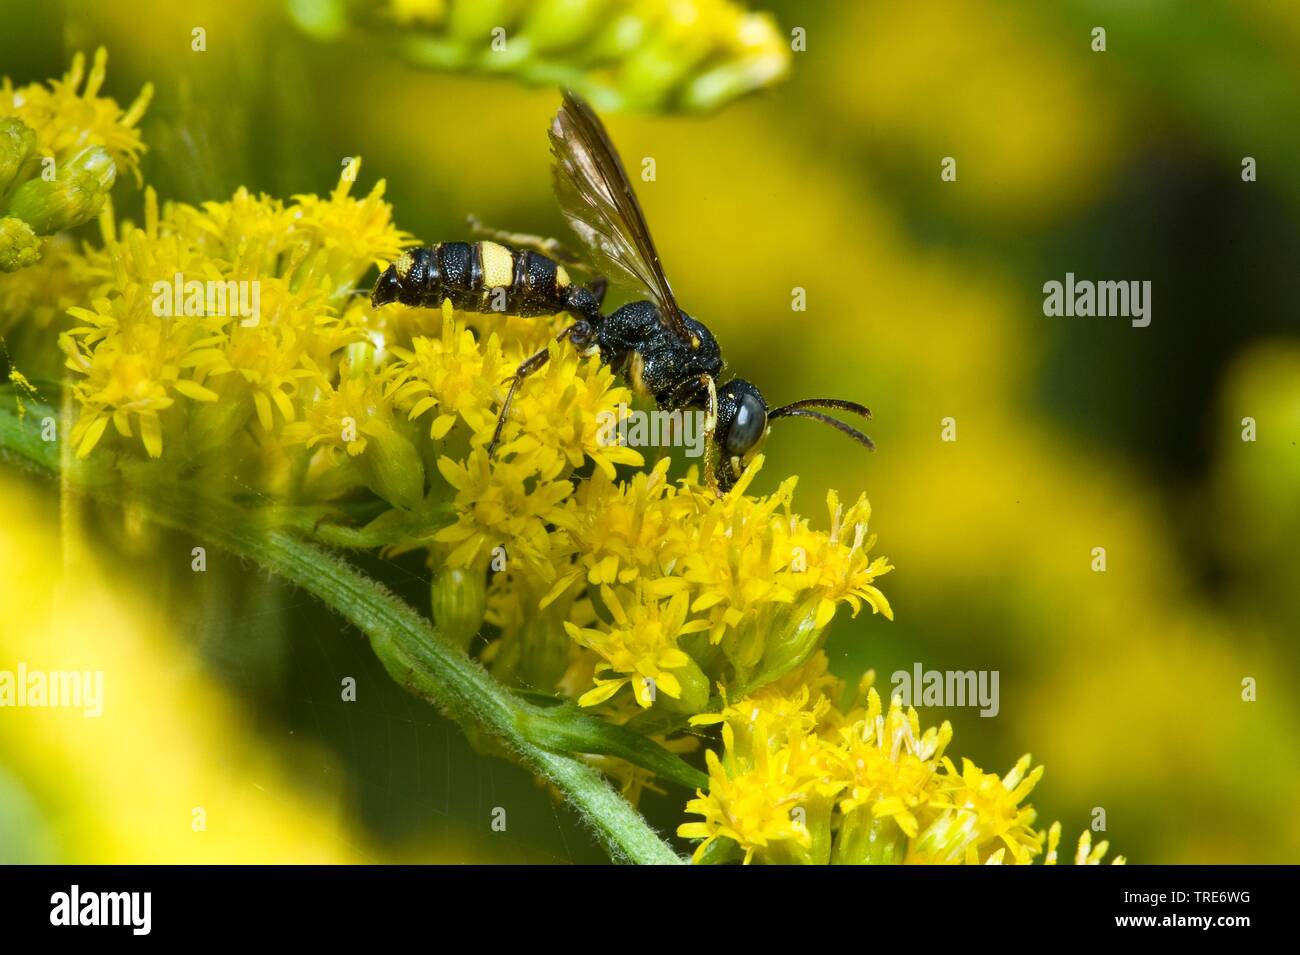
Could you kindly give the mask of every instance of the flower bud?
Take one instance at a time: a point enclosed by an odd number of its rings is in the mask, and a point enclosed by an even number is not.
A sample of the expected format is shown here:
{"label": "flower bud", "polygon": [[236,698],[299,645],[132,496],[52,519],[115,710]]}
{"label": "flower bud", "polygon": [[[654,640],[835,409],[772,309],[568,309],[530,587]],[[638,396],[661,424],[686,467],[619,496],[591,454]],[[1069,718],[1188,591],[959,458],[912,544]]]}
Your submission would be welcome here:
{"label": "flower bud", "polygon": [[755,687],[767,684],[801,665],[821,644],[825,628],[817,626],[818,609],[821,602],[819,595],[803,604],[784,608],[775,616],[765,644],[762,658],[752,683]]}
{"label": "flower bud", "polygon": [[702,712],[707,708],[711,685],[709,679],[693,659],[687,664],[670,671],[680,684],[680,694],[675,699],[662,690],[656,693],[656,704],[672,712],[692,715]]}
{"label": "flower bud", "polygon": [[230,440],[249,423],[255,413],[254,402],[251,391],[241,375],[220,375],[208,380],[207,387],[219,394],[216,401],[189,402],[187,406],[188,414],[187,440],[192,448],[200,452],[209,452],[228,448]]}
{"label": "flower bud", "polygon": [[689,109],[702,112],[712,110],[746,93],[770,84],[784,75],[789,70],[786,55],[781,47],[768,50],[756,49],[742,56],[693,77],[686,86],[681,96],[682,103]]}
{"label": "flower bud", "polygon": [[381,419],[373,419],[364,429],[367,439],[366,447],[361,459],[370,487],[381,497],[398,507],[409,510],[420,504],[424,497],[424,470],[420,454],[410,440],[389,422]]}
{"label": "flower bud", "polygon": [[375,373],[386,356],[380,342],[368,337],[360,341],[352,342],[345,346],[343,352],[343,366],[349,376],[360,377]]}
{"label": "flower bud", "polygon": [[481,628],[486,611],[486,573],[483,569],[444,566],[435,573],[431,586],[431,610],[434,622],[444,637],[450,642],[462,649],[467,649],[471,641]]}
{"label": "flower bud", "polygon": [[775,840],[756,852],[756,859],[766,864],[791,865],[826,865],[830,861],[832,849],[832,838],[831,825],[833,802],[829,796],[811,795],[806,800],[788,808],[792,823],[807,835],[807,839],[796,839],[790,838]]}
{"label": "flower bud", "polygon": [[95,216],[103,204],[115,179],[115,165],[107,152],[99,147],[88,147],[63,164],[52,181],[34,177],[17,189],[10,204],[9,213],[25,220],[37,234],[47,235],[82,224]]}
{"label": "flower bud", "polygon": [[835,838],[831,862],[835,864],[853,865],[870,864],[902,864],[907,853],[908,840],[905,834],[891,817],[875,817],[870,805],[860,805],[844,814]]}
{"label": "flower bud", "polygon": [[518,665],[514,677],[527,686],[553,688],[561,681],[570,664],[571,644],[563,625],[564,614],[556,612],[557,608],[553,605],[544,612],[536,614],[525,621],[520,632]]}
{"label": "flower bud", "polygon": [[16,271],[34,264],[40,259],[41,253],[40,240],[29,225],[22,220],[14,217],[0,218],[0,273]]}
{"label": "flower bud", "polygon": [[37,139],[35,131],[16,118],[0,119],[0,197],[6,195],[17,182],[30,158],[35,154]]}

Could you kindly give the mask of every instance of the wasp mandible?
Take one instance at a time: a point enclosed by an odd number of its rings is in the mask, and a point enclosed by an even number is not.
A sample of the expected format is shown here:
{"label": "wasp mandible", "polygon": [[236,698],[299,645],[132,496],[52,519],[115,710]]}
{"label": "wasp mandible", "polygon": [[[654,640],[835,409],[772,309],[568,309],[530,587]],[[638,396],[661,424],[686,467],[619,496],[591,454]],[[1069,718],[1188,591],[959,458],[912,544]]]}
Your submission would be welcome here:
{"label": "wasp mandible", "polygon": [[[769,431],[771,420],[802,416],[833,426],[869,449],[875,449],[869,436],[815,408],[834,409],[870,419],[870,411],[861,404],[841,399],[809,398],[771,409],[753,383],[737,377],[719,384],[724,364],[717,341],[708,328],[678,307],[629,177],[601,121],[586,102],[570,91],[563,91],[563,103],[550,127],[554,186],[561,211],[586,250],[595,278],[587,285],[575,283],[565,265],[578,269],[581,262],[553,240],[492,232],[494,240],[443,243],[402,253],[379,277],[371,297],[375,307],[395,301],[412,306],[440,308],[446,299],[457,309],[540,317],[568,313],[575,320],[556,337],[571,342],[584,356],[595,356],[623,375],[635,393],[651,397],[665,411],[703,410],[706,441],[705,465],[708,482],[722,494],[731,488]],[[550,354],[545,348],[524,360],[510,379],[488,454],[497,447],[515,394],[527,377],[545,364]],[[632,302],[604,315],[602,305],[609,279],[651,298]]]}

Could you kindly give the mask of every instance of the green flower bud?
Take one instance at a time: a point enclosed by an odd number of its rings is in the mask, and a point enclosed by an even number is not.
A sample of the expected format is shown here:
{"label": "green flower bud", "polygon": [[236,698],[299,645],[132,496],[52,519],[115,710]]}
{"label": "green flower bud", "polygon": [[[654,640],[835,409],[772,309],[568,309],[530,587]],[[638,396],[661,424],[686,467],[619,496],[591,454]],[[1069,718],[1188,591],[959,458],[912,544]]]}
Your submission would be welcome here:
{"label": "green flower bud", "polygon": [[8,118],[0,121],[0,198],[8,193],[11,187],[15,186],[26,165],[35,152],[37,141],[36,132],[16,118]]}
{"label": "green flower bud", "polygon": [[232,438],[248,424],[256,412],[251,390],[241,374],[214,376],[205,385],[219,395],[216,401],[193,401],[186,404],[189,415],[187,441],[195,451],[225,453]]}
{"label": "green flower bud", "polygon": [[486,608],[486,575],[483,569],[451,567],[442,567],[434,576],[431,586],[431,610],[433,619],[444,638],[462,649],[466,649],[483,624]]}
{"label": "green flower bud", "polygon": [[373,374],[378,368],[383,357],[374,341],[367,338],[360,341],[350,343],[344,348],[343,363],[347,374],[351,377],[361,377]]}
{"label": "green flower bud", "polygon": [[115,179],[115,165],[107,152],[99,147],[88,147],[58,168],[54,180],[31,179],[17,189],[10,204],[9,213],[25,220],[37,234],[46,235],[77,226],[93,218],[102,206]]}
{"label": "green flower bud", "polygon": [[774,841],[756,853],[756,858],[765,864],[794,865],[826,865],[830,861],[832,849],[831,821],[833,806],[832,798],[815,794],[802,803],[788,807],[792,823],[806,831],[809,837],[808,845],[802,845],[794,839],[782,839]]}
{"label": "green flower bud", "polygon": [[680,684],[681,692],[675,699],[661,689],[656,692],[655,703],[672,712],[691,715],[703,712],[706,708],[709,700],[711,685],[709,680],[695,661],[691,660],[688,664],[670,671]]}
{"label": "green flower bud", "polygon": [[569,664],[570,642],[562,623],[555,615],[547,613],[535,616],[525,624],[521,635],[519,661],[515,677],[526,685],[551,688],[555,686],[563,676]]}
{"label": "green flower bud", "polygon": [[413,443],[400,430],[381,418],[371,420],[363,429],[367,438],[366,447],[361,459],[370,487],[381,497],[398,507],[409,510],[419,505],[424,499],[424,469],[420,455]]}
{"label": "green flower bud", "polygon": [[[601,110],[709,109],[780,78],[788,71],[792,50],[769,14],[745,14],[738,0],[679,0],[672,4],[631,0],[452,0],[439,4],[393,4],[392,18],[367,16],[367,5],[349,0],[294,0],[289,13],[298,26],[319,39],[338,40],[354,30],[366,31],[410,62],[425,68],[507,74],[533,85],[571,87]],[[392,30],[388,19],[396,19],[401,29]]]}
{"label": "green flower bud", "polygon": [[787,55],[780,48],[770,51],[760,51],[709,70],[691,79],[682,93],[682,104],[691,111],[703,112],[712,110],[751,91],[767,86],[784,76],[788,69]]}
{"label": "green flower bud", "polygon": [[888,817],[874,817],[870,805],[861,805],[844,814],[833,847],[832,864],[858,865],[863,864],[902,864],[907,853],[908,839],[895,821]]}
{"label": "green flower bud", "polygon": [[703,854],[696,860],[695,864],[704,865],[729,864],[739,862],[743,859],[744,854],[739,845],[733,840],[724,836],[713,840],[704,850]]}
{"label": "green flower bud", "polygon": [[795,607],[784,607],[774,618],[768,634],[761,662],[753,679],[752,687],[756,688],[777,679],[802,664],[820,646],[825,628],[816,626],[817,610],[822,599],[818,596],[802,605]]}
{"label": "green flower bud", "polygon": [[608,11],[604,0],[543,0],[530,8],[525,28],[522,32],[536,51],[558,51],[571,50],[584,43],[586,37],[599,28]]}
{"label": "green flower bud", "polygon": [[40,239],[26,222],[14,217],[0,218],[0,272],[13,272],[36,263],[41,257]]}

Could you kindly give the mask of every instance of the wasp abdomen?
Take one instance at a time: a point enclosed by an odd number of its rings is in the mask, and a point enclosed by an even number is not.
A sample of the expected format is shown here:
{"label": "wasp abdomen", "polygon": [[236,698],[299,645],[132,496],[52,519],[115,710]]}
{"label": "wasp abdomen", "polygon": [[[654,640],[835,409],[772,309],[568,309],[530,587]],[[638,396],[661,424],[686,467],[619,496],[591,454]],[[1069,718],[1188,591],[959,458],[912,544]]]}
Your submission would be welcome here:
{"label": "wasp abdomen", "polygon": [[565,269],[547,256],[531,250],[517,250],[489,240],[474,243],[450,242],[403,252],[379,279],[372,299],[377,305],[394,300],[411,306],[439,308],[446,299],[457,309],[478,312],[497,312],[527,316],[553,315],[573,308],[575,287]]}

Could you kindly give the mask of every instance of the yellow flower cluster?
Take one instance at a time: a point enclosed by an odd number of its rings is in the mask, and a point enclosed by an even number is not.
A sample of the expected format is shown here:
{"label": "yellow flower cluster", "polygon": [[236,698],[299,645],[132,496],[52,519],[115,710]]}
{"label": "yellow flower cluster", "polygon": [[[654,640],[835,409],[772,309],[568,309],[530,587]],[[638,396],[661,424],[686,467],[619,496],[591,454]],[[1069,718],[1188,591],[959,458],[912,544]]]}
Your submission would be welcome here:
{"label": "yellow flower cluster", "polygon": [[[703,818],[680,826],[681,837],[699,840],[695,861],[719,862],[741,857],[744,862],[824,864],[1026,864],[1047,848],[1045,863],[1055,864],[1060,834],[1059,823],[1045,832],[1034,830],[1035,810],[1024,801],[1043,775],[1042,767],[1031,769],[1027,754],[1004,776],[986,773],[964,758],[960,771],[944,753],[953,737],[949,723],[922,731],[917,711],[894,700],[886,713],[868,675],[850,707],[843,713],[831,702],[843,696],[843,687],[826,673],[826,658],[820,653],[795,672],[719,712],[692,718],[694,725],[722,724],[723,756],[708,752],[709,788],[687,804],[687,812]],[[1085,831],[1075,860],[1081,864],[1098,864],[1108,848],[1104,841],[1094,849]]]}
{"label": "yellow flower cluster", "polygon": [[582,706],[599,705],[627,685],[642,709],[658,703],[687,715],[701,712],[715,683],[740,691],[767,683],[799,665],[816,650],[839,602],[849,603],[855,615],[864,604],[889,618],[892,609],[873,581],[891,569],[887,559],[869,556],[874,539],[866,534],[870,509],[864,497],[845,510],[834,493],[828,496],[831,531],[816,531],[791,511],[794,477],[768,497],[751,497],[747,489],[763,463],[760,455],[730,493],[721,499],[693,476],[674,485],[667,477],[668,459],[622,483],[599,471],[586,479],[555,516],[549,547],[556,578],[539,602],[541,609],[562,598],[573,604],[590,603],[599,626],[565,625],[576,644],[594,654],[574,664],[597,675],[595,687],[581,696]]}
{"label": "yellow flower cluster", "polygon": [[132,105],[123,111],[113,99],[98,96],[106,75],[107,52],[100,47],[87,74],[84,54],[75,55],[70,70],[61,80],[15,87],[7,77],[0,81],[0,273],[14,272],[37,264],[49,242],[40,239],[91,220],[104,203],[119,169],[129,169],[140,182],[138,159],[144,147],[135,128],[151,99],[152,89],[147,84]]}
{"label": "yellow flower cluster", "polygon": [[[513,334],[524,325],[551,335],[555,323],[398,306],[376,312],[354,291],[372,265],[392,259],[410,240],[393,226],[381,184],[357,200],[347,175],[328,199],[300,195],[287,203],[241,190],[226,202],[164,206],[147,190],[143,225],[102,218],[103,244],[74,255],[91,303],[69,309],[78,323],[59,338],[80,411],[70,436],[82,458],[106,443],[114,453],[166,457],[178,470],[203,465],[205,474],[239,471],[239,484],[287,505],[320,505],[367,487],[389,510],[370,525],[380,544],[426,548],[435,567],[462,571],[455,586],[470,589],[497,570],[484,598],[441,600],[479,619],[438,621],[450,631],[475,634],[486,620],[496,631],[484,657],[502,677],[527,686],[567,692],[616,721],[656,707],[680,719],[705,711],[717,685],[738,696],[789,673],[817,650],[838,605],[892,615],[875,581],[892,567],[873,555],[866,498],[844,507],[833,492],[828,498],[829,530],[817,530],[792,511],[794,477],[763,498],[748,493],[761,457],[725,498],[691,474],[677,483],[668,479],[669,458],[620,480],[618,467],[643,465],[640,452],[608,440],[608,421],[626,412],[633,397],[606,366],[552,340],[549,360],[519,391],[495,455],[487,454],[510,375],[535,344]],[[245,286],[255,287],[257,308],[246,309]]]}
{"label": "yellow flower cluster", "polygon": [[[322,377],[322,367],[334,368],[343,346],[363,338],[350,290],[377,258],[394,256],[406,238],[390,224],[381,182],[364,200],[351,197],[347,176],[327,201],[302,196],[289,203],[241,190],[229,201],[196,207],[173,203],[160,210],[152,189],[146,191],[144,225],[114,224],[111,208],[101,221],[103,246],[87,248],[77,266],[90,285],[91,305],[68,310],[81,323],[60,336],[67,367],[79,377],[73,389],[83,409],[71,438],[83,457],[99,443],[110,421],[120,436],[131,438],[134,421],[149,457],[161,455],[166,432],[182,446],[184,457],[220,446],[245,425],[251,412],[264,432],[272,431],[278,418],[292,422],[298,417],[295,395]],[[171,408],[179,397],[213,407],[170,416],[166,423],[159,413]]]}
{"label": "yellow flower cluster", "polygon": [[[83,458],[107,440],[114,452],[159,458],[166,447],[177,467],[240,471],[240,482],[286,504],[315,506],[368,487],[390,511],[371,525],[388,547],[424,547],[435,567],[462,570],[460,588],[497,572],[485,599],[447,600],[479,619],[438,621],[456,633],[477,632],[486,619],[497,631],[484,657],[508,680],[547,690],[561,688],[615,720],[655,706],[684,718],[706,710],[716,685],[737,696],[781,677],[814,654],[838,605],[892,615],[875,581],[892,567],[873,555],[866,498],[844,507],[833,492],[828,498],[829,530],[816,530],[792,511],[794,477],[764,498],[748,494],[761,457],[725,498],[696,478],[670,481],[668,458],[621,481],[618,467],[643,465],[640,452],[608,440],[608,421],[626,412],[632,396],[608,367],[552,340],[549,360],[519,391],[495,455],[487,454],[510,375],[536,343],[515,338],[521,319],[394,306],[376,313],[354,290],[371,265],[392,259],[409,239],[392,225],[381,182],[363,199],[352,198],[347,176],[328,199],[300,195],[289,203],[241,190],[226,202],[162,207],[147,190],[143,225],[102,220],[103,244],[75,255],[91,304],[70,309],[78,324],[60,336],[80,412],[70,437]],[[257,309],[246,309],[245,286],[255,286]],[[556,320],[531,322],[549,337]]]}
{"label": "yellow flower cluster", "polygon": [[[425,551],[433,571],[430,605],[442,633],[483,660],[503,682],[576,700],[578,705],[681,750],[696,744],[685,728],[721,724],[721,751],[706,753],[709,783],[686,808],[701,819],[680,827],[701,861],[997,863],[1056,859],[1060,826],[1037,832],[1027,797],[1043,774],[1024,758],[1002,778],[946,757],[950,726],[922,730],[916,712],[893,702],[886,713],[868,678],[846,710],[820,645],[840,605],[893,617],[877,580],[893,568],[874,548],[865,496],[846,506],[830,492],[825,530],[793,512],[794,476],[765,497],[749,493],[761,455],[724,497],[692,471],[672,481],[666,456],[647,469],[641,453],[607,437],[633,398],[609,367],[554,338],[567,316],[546,320],[393,305],[374,311],[358,284],[413,241],[393,223],[382,180],[361,198],[352,194],[356,163],[331,194],[282,200],[241,190],[224,202],[162,204],[146,189],[142,224],[117,222],[111,204],[100,215],[101,242],[78,250],[66,238],[49,240],[47,260],[28,270],[72,302],[73,325],[58,336],[77,416],[69,437],[82,459],[150,459],[157,480],[203,477],[205,492],[247,499],[310,534],[324,521],[353,546]],[[148,93],[125,114],[94,98],[104,71],[100,55],[81,98],[82,61],[62,83],[3,93],[40,131],[41,148],[58,152],[91,143],[131,169],[141,147],[132,129]],[[0,296],[36,335],[46,332],[57,303],[0,284]],[[549,360],[518,389],[498,447],[488,454],[509,381],[522,360],[547,342]],[[593,761],[634,795],[653,781],[646,770],[607,756]],[[1107,850],[1084,835],[1076,860],[1096,864]],[[49,117],[67,114],[70,98],[80,126],[55,127]]]}
{"label": "yellow flower cluster", "polygon": [[0,118],[15,117],[35,131],[39,152],[61,161],[88,146],[102,146],[117,166],[130,171],[140,181],[138,158],[145,148],[135,127],[147,108],[153,93],[152,84],[146,84],[134,102],[124,111],[114,100],[98,95],[106,77],[107,50],[97,48],[88,74],[83,53],[75,54],[68,72],[59,80],[52,80],[46,85],[35,83],[16,88],[7,77],[0,81]]}

